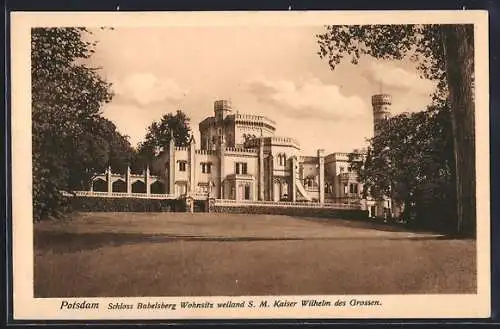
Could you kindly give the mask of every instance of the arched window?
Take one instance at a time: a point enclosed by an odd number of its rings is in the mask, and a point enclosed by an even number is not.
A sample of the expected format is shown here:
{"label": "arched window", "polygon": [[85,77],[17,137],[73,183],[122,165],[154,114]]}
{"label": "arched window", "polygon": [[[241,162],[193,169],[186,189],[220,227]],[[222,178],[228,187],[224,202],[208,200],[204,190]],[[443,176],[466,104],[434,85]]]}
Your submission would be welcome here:
{"label": "arched window", "polygon": [[280,153],[280,155],[279,153],[277,157],[278,159],[278,165],[280,166],[284,166],[285,164],[285,154]]}
{"label": "arched window", "polygon": [[132,193],[146,193],[146,186],[144,182],[140,181],[137,181],[132,184]]}
{"label": "arched window", "polygon": [[150,190],[151,194],[160,194],[164,193],[164,185],[162,182],[158,181],[157,181],[152,184],[151,185]]}
{"label": "arched window", "polygon": [[127,192],[127,186],[125,182],[122,180],[120,179],[116,181],[112,184],[112,191],[115,192]]}
{"label": "arched window", "polygon": [[104,180],[100,178],[98,178],[92,182],[92,190],[96,192],[107,192],[107,182]]}

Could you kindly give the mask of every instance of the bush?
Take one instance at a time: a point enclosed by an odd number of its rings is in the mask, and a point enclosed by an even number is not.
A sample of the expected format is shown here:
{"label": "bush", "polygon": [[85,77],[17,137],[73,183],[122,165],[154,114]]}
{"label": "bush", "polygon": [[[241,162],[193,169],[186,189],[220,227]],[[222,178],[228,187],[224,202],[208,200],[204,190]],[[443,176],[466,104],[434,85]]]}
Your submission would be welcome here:
{"label": "bush", "polygon": [[171,199],[150,199],[128,198],[117,198],[83,197],[69,197],[69,203],[72,211],[91,212],[181,212],[185,211],[185,204],[183,200]]}
{"label": "bush", "polygon": [[231,206],[213,205],[210,210],[210,212],[221,213],[232,213],[255,214],[285,215],[307,217],[321,217],[332,218],[355,219],[368,219],[368,211],[349,209],[339,209],[317,208],[312,208],[306,207],[302,208],[294,207],[287,207],[261,206],[252,205],[244,206]]}

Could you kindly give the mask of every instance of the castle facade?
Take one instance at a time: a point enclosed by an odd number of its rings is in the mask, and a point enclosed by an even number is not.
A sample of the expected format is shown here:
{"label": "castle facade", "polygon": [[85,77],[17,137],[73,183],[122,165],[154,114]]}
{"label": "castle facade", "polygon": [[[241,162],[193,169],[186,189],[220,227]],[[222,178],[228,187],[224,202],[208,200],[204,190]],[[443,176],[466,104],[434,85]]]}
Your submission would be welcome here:
{"label": "castle facade", "polygon": [[[125,176],[112,174],[110,167],[105,174],[95,176],[91,184],[91,192],[137,196],[155,194],[159,197],[179,198],[189,196],[198,199],[214,198],[242,202],[260,201],[315,202],[322,204],[341,203],[346,204],[358,204],[369,211],[370,216],[383,216],[392,208],[390,200],[375,201],[368,198],[363,199],[363,185],[359,182],[357,173],[350,170],[349,153],[337,153],[325,154],[324,149],[318,149],[315,155],[301,155],[299,141],[289,137],[275,135],[276,122],[264,116],[244,114],[234,111],[230,102],[226,100],[216,100],[214,104],[214,114],[199,122],[200,142],[191,137],[188,147],[175,146],[175,140],[172,135],[170,143],[161,150],[151,166],[141,175],[132,175],[129,169]],[[390,116],[391,96],[386,94],[379,94],[372,97],[374,121],[374,133],[378,133],[377,124]],[[96,189],[98,182],[105,188]]]}
{"label": "castle facade", "polygon": [[199,145],[192,137],[187,147],[176,147],[174,138],[153,164],[152,171],[163,177],[166,184],[166,192],[180,196],[186,194],[198,195],[209,194],[215,198],[222,199],[264,201],[313,201],[322,203],[351,202],[360,202],[363,186],[358,182],[356,173],[351,172],[348,161],[349,153],[334,153],[326,155],[322,149],[317,150],[315,155],[304,156],[300,154],[300,146],[298,141],[289,137],[275,135],[276,122],[264,116],[235,113],[230,102],[226,100],[219,100],[214,102],[214,114],[199,123],[200,137]]}

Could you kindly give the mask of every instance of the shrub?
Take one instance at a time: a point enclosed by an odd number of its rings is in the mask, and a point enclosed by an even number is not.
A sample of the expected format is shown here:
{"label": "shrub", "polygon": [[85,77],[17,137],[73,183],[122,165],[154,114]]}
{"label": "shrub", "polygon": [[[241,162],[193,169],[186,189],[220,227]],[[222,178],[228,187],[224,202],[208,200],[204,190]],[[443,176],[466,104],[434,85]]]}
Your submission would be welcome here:
{"label": "shrub", "polygon": [[111,198],[89,197],[77,197],[68,197],[71,210],[85,212],[179,212],[185,210],[185,205],[183,200],[171,199],[150,199],[128,198]]}
{"label": "shrub", "polygon": [[368,219],[368,211],[349,209],[339,209],[317,208],[312,208],[306,207],[302,208],[296,207],[282,207],[247,205],[249,206],[234,206],[212,205],[210,211],[217,213],[232,213],[255,214],[286,215],[294,216],[311,217],[341,218],[346,219]]}

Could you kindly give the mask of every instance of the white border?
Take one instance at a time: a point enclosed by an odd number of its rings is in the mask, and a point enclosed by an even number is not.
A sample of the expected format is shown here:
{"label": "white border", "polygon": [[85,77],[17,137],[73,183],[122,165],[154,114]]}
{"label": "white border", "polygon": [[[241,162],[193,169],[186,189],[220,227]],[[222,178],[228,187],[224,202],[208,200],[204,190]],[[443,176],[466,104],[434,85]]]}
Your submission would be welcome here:
{"label": "white border", "polygon": [[[13,257],[14,319],[82,319],[184,319],[285,318],[476,318],[490,316],[490,225],[489,134],[488,17],[486,11],[420,11],[404,12],[400,11],[330,12],[286,12],[143,12],[139,13],[103,12],[97,13],[77,12],[12,12],[11,17],[12,145]],[[234,26],[238,25],[287,26],[332,24],[398,24],[421,23],[443,24],[475,23],[476,103],[476,162],[477,184],[477,243],[478,289],[477,294],[465,295],[399,295],[355,296],[359,299],[366,298],[381,300],[383,307],[351,308],[300,308],[279,310],[275,308],[259,309],[207,309],[167,311],[108,311],[105,306],[95,311],[59,311],[62,298],[33,298],[33,242],[31,159],[30,28],[37,26],[112,26],[116,27],[197,26]],[[204,297],[194,298],[172,297],[147,297],[141,298],[72,298],[71,301],[96,301],[106,306],[110,301],[127,303],[163,301],[227,301],[228,297]],[[250,299],[274,301],[277,297],[254,297],[230,297],[233,301]],[[353,296],[316,296],[333,302],[339,298],[350,300]],[[302,300],[305,296],[286,296],[287,300]]]}

